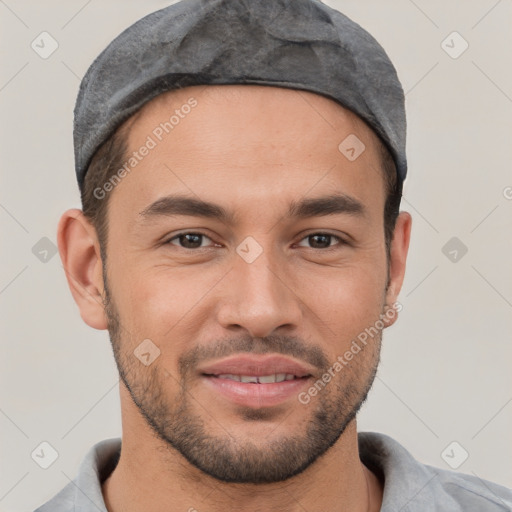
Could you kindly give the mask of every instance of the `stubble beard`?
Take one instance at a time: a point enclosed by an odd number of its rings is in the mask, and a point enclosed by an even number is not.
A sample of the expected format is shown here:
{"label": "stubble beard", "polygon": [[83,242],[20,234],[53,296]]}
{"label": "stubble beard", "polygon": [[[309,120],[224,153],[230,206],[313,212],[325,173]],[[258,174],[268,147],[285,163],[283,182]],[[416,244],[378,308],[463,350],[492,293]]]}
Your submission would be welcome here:
{"label": "stubble beard", "polygon": [[[214,435],[201,415],[208,419],[207,404],[200,407],[188,388],[189,381],[184,373],[179,380],[179,394],[171,398],[166,391],[171,388],[165,381],[172,377],[160,366],[154,363],[146,367],[126,348],[131,340],[122,340],[122,326],[120,316],[109,290],[106,275],[104,271],[105,299],[104,303],[109,333],[115,359],[120,376],[138,410],[156,436],[163,441],[165,449],[181,454],[188,462],[203,472],[220,481],[238,483],[265,484],[284,481],[304,471],[335,444],[357,414],[366,399],[374,381],[379,363],[382,331],[350,362],[349,374],[353,377],[343,384],[334,380],[318,392],[317,399],[306,405],[297,402],[296,407],[303,407],[309,416],[304,422],[304,432],[283,435],[268,441],[260,439],[258,444],[246,438],[233,437],[223,431],[225,435]],[[262,353],[278,352],[291,354],[294,338],[268,337],[263,344],[255,345],[252,339],[234,340],[229,345],[233,354],[242,351]],[[269,410],[244,408],[241,412],[246,421],[267,421],[273,412]]]}

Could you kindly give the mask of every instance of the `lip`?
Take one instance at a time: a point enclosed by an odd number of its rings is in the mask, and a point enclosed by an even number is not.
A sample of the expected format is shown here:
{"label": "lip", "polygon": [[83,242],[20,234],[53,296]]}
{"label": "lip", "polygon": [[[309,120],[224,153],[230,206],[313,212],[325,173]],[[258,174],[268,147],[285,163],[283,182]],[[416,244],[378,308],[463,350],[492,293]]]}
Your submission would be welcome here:
{"label": "lip", "polygon": [[[308,385],[312,377],[312,370],[308,367],[293,360],[282,356],[273,356],[259,357],[252,355],[232,357],[212,364],[199,369],[202,382],[215,392],[217,396],[220,394],[234,404],[249,407],[259,408],[274,406],[284,402],[297,395],[304,387]],[[299,378],[292,380],[273,383],[245,383],[215,376],[227,374],[261,376],[276,373],[283,373],[292,374]]]}
{"label": "lip", "polygon": [[200,373],[206,375],[220,375],[224,374],[245,375],[261,376],[282,373],[295,375],[297,377],[302,377],[311,376],[314,370],[313,369],[290,358],[278,355],[262,356],[249,355],[243,355],[235,356],[210,364],[199,369]]}
{"label": "lip", "polygon": [[217,395],[222,395],[234,404],[248,407],[259,408],[275,406],[297,395],[305,386],[309,385],[311,377],[305,377],[298,379],[280,382],[263,384],[249,383],[244,383],[228,379],[203,375],[202,380],[211,389],[215,391]]}

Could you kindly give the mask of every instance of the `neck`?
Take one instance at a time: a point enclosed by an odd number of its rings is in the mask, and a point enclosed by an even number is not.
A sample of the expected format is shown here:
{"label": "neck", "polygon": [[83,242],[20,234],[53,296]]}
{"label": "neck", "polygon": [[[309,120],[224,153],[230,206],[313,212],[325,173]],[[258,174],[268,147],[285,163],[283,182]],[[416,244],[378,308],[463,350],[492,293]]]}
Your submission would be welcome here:
{"label": "neck", "polygon": [[271,512],[319,511],[376,512],[380,510],[383,490],[381,481],[360,462],[357,437],[356,420],[352,421],[338,440],[326,453],[301,473],[285,481],[269,484],[237,484],[222,482],[204,473],[192,465],[179,453],[153,434],[143,419],[137,414],[126,415],[123,410],[123,436],[121,453],[118,465],[101,487],[108,512],[133,512],[143,510],[150,512],[196,511],[207,510],[211,512],[234,510],[245,512],[264,510]]}

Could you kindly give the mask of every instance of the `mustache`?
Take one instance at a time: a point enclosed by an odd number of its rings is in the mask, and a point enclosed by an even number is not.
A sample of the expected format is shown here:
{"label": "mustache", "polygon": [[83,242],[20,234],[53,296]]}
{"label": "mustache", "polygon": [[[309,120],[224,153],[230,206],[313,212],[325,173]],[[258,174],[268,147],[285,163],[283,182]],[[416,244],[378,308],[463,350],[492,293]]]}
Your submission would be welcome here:
{"label": "mustache", "polygon": [[214,343],[198,345],[180,356],[178,360],[178,369],[182,378],[186,378],[190,373],[194,373],[195,369],[200,363],[213,359],[223,358],[234,355],[243,354],[278,354],[293,357],[317,368],[322,372],[329,367],[329,362],[323,351],[318,347],[307,344],[300,338],[291,336],[274,335],[263,338],[254,338],[250,336],[224,339]]}

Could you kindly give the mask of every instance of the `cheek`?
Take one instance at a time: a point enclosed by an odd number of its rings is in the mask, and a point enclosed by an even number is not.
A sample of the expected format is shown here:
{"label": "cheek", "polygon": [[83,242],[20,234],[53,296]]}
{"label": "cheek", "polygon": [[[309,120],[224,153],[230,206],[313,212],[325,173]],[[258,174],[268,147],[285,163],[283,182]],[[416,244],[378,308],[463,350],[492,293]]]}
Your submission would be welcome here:
{"label": "cheek", "polygon": [[[216,287],[226,271],[225,267],[217,265],[188,268],[169,267],[168,265],[146,266],[125,260],[113,270],[113,278],[116,282],[115,297],[123,323],[134,336],[163,341],[170,338],[178,339],[178,333],[191,327],[197,331],[208,315],[214,313],[215,305],[208,300],[208,292]],[[385,272],[375,259],[366,258],[356,262],[335,266],[309,264],[296,266],[290,265],[282,271],[282,277],[294,292],[289,299],[301,301],[306,305],[304,321],[311,325],[315,324],[318,331],[328,338],[341,335],[343,340],[358,333],[375,320],[381,312],[385,281]]]}
{"label": "cheek", "polygon": [[182,272],[177,268],[155,267],[142,270],[132,270],[123,281],[120,287],[122,298],[118,302],[123,305],[121,312],[134,331],[144,336],[163,341],[165,337],[172,336],[173,329],[178,327],[179,322],[187,322],[188,315],[194,315],[194,309],[201,305],[201,300],[210,288],[214,287],[219,278],[210,272],[196,272],[194,276],[189,272]]}
{"label": "cheek", "polygon": [[300,287],[299,297],[304,297],[305,304],[313,311],[320,326],[325,325],[327,336],[334,337],[340,342],[346,343],[378,319],[383,306],[384,288],[384,281],[381,275],[367,268],[354,266],[335,269],[330,269],[330,272],[316,273],[310,272]]}

